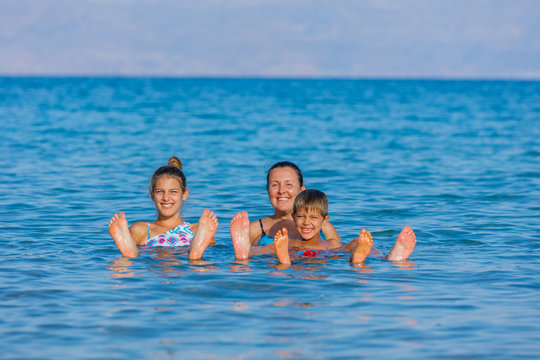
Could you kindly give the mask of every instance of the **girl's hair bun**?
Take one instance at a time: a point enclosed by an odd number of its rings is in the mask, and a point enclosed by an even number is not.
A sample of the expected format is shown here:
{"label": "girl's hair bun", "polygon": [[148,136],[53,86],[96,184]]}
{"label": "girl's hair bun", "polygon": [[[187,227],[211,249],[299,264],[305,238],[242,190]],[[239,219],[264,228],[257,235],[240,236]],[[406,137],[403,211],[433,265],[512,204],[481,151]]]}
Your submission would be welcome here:
{"label": "girl's hair bun", "polygon": [[181,170],[182,170],[182,164],[180,160],[175,156],[173,156],[169,159],[168,163],[168,167],[169,166],[175,167]]}
{"label": "girl's hair bun", "polygon": [[150,181],[150,192],[153,199],[155,187],[157,182],[160,177],[165,175],[172,178],[177,179],[181,187],[183,192],[186,191],[186,178],[182,170],[182,163],[175,155],[168,160],[168,165],[162,166],[155,171]]}

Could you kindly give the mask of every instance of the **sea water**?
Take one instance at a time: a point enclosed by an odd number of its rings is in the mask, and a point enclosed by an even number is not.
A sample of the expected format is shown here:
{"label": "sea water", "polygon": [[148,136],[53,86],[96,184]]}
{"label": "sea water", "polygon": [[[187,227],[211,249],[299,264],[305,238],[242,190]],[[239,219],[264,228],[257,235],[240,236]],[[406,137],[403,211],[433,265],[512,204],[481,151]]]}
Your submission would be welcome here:
{"label": "sea water", "polygon": [[[433,358],[441,359],[540,359],[540,140],[540,81],[331,80],[104,78],[0,78],[0,222],[2,242],[0,269],[0,357],[4,359],[277,359]],[[304,172],[306,187],[323,190],[330,199],[330,219],[346,243],[366,227],[373,234],[375,246],[386,254],[404,225],[409,224],[418,236],[416,247],[408,262],[397,263],[369,257],[363,266],[351,266],[346,258],[297,260],[289,267],[280,267],[273,256],[258,256],[246,264],[235,262],[228,225],[235,212],[246,210],[252,220],[273,214],[265,189],[266,169],[279,160],[295,161]],[[113,213],[124,210],[129,222],[155,220],[156,212],[148,193],[148,177],[173,154],[182,159],[190,193],[182,211],[184,219],[195,223],[205,207],[214,210],[220,220],[215,245],[207,249],[202,261],[188,262],[185,249],[143,249],[137,259],[123,259],[108,233],[108,222]]]}

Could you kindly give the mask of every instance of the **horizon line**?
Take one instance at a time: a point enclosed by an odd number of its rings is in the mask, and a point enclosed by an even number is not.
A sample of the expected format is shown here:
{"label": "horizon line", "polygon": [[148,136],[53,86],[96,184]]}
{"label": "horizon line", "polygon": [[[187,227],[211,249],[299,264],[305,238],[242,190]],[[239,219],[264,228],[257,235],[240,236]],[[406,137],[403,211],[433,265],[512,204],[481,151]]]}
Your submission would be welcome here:
{"label": "horizon line", "polygon": [[59,73],[43,74],[6,74],[0,73],[0,78],[96,78],[111,79],[115,78],[134,79],[192,79],[209,80],[213,79],[234,80],[401,80],[405,81],[410,80],[439,81],[536,81],[540,81],[540,76],[536,77],[502,76],[446,76],[442,75],[422,76],[409,76],[405,75],[385,76],[363,76],[341,75],[337,76],[325,75],[257,75],[253,74],[247,75],[230,75],[208,74],[179,75],[157,74],[109,74],[105,73],[99,74],[63,74]]}

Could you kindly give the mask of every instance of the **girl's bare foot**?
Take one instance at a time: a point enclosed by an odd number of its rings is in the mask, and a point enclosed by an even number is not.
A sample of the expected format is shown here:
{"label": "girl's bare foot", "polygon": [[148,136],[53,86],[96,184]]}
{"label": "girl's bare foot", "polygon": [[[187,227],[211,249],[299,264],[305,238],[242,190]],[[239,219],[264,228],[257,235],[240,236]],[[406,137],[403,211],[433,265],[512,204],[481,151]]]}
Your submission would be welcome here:
{"label": "girl's bare foot", "polygon": [[191,242],[190,246],[189,259],[194,260],[200,259],[209,244],[213,238],[217,230],[218,222],[216,215],[211,211],[205,209],[202,214],[199,220],[196,232]]}
{"label": "girl's bare foot", "polygon": [[407,259],[413,251],[416,243],[416,239],[415,235],[413,231],[409,226],[405,226],[402,231],[398,236],[394,245],[390,252],[386,255],[386,259],[394,261],[398,261]]}
{"label": "girl's bare foot", "polygon": [[289,253],[288,245],[289,241],[287,228],[283,227],[282,230],[278,231],[274,237],[275,251],[280,263],[287,265],[291,264]]}
{"label": "girl's bare foot", "polygon": [[243,260],[248,259],[251,247],[251,242],[249,234],[249,220],[248,215],[246,211],[241,212],[236,214],[231,221],[230,229],[231,237],[235,253],[235,257],[239,260]]}
{"label": "girl's bare foot", "polygon": [[139,252],[137,248],[129,230],[127,220],[124,213],[120,212],[112,217],[109,223],[109,232],[111,236],[114,240],[118,248],[121,252],[123,256],[132,258],[138,256]]}
{"label": "girl's bare foot", "polygon": [[373,240],[371,234],[366,229],[362,229],[359,236],[357,240],[356,246],[353,250],[350,257],[350,262],[355,263],[362,263],[369,254],[373,244]]}

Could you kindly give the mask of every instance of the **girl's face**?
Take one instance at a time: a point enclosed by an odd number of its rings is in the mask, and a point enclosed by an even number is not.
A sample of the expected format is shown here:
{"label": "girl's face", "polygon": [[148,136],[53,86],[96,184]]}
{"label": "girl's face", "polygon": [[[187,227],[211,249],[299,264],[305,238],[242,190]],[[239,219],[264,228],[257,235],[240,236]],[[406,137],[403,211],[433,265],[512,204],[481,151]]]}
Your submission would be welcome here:
{"label": "girl's face", "polygon": [[270,202],[273,208],[277,211],[287,213],[291,213],[292,211],[294,200],[299,193],[305,189],[304,184],[301,187],[296,173],[292,168],[285,167],[283,168],[276,168],[271,171],[269,175],[269,181],[267,190],[268,192]]}
{"label": "girl's face", "polygon": [[157,211],[161,216],[170,217],[180,213],[182,206],[182,202],[187,199],[189,192],[187,188],[184,192],[179,181],[166,175],[162,175],[156,182],[154,190],[153,198]]}

